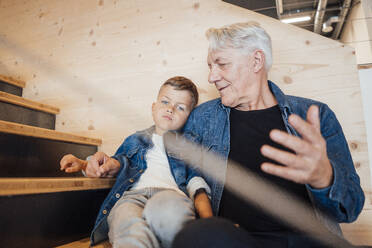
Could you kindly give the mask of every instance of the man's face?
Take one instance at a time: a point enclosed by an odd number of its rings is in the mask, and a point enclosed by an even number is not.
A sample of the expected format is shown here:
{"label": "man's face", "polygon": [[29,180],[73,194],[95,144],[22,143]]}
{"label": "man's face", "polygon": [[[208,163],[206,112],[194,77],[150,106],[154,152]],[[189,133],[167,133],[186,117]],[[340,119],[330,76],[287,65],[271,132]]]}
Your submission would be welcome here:
{"label": "man's face", "polygon": [[253,55],[247,55],[238,50],[230,48],[223,49],[209,50],[207,61],[210,70],[208,78],[209,82],[215,85],[220,94],[223,105],[234,108],[242,103],[249,87],[249,83],[253,73]]}
{"label": "man's face", "polygon": [[171,86],[167,85],[162,87],[160,91],[156,102],[152,106],[152,114],[156,129],[156,134],[162,135],[169,130],[177,130],[183,127],[192,109],[192,100],[190,92],[183,90],[176,90]]}

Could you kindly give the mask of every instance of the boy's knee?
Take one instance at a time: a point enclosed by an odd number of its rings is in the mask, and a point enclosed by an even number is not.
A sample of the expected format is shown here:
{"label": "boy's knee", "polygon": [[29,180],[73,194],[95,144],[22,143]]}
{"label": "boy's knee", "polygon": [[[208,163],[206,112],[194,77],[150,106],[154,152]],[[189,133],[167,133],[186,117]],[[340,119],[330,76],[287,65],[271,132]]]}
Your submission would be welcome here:
{"label": "boy's knee", "polygon": [[183,227],[185,223],[195,218],[195,213],[192,201],[188,198],[174,191],[169,190],[165,191],[162,191],[154,195],[147,203],[144,210],[143,215],[146,221],[156,234],[163,244],[164,247],[169,247],[172,240],[179,230]]}
{"label": "boy's knee", "polygon": [[175,220],[181,218],[181,219],[186,218],[192,219],[195,217],[195,213],[193,203],[188,197],[184,196],[177,192],[172,190],[166,190],[158,193],[151,197],[147,203],[144,210],[144,217],[152,219],[156,216],[157,217],[161,217],[162,219]]}

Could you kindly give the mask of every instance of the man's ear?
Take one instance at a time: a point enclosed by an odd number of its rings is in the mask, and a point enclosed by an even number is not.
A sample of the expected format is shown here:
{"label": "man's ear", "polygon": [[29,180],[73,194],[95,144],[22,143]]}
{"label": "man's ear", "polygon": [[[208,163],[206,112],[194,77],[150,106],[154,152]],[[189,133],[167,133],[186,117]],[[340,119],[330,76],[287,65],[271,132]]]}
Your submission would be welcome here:
{"label": "man's ear", "polygon": [[259,72],[263,67],[264,69],[265,61],[265,56],[262,50],[256,50],[253,55],[254,63],[254,72]]}

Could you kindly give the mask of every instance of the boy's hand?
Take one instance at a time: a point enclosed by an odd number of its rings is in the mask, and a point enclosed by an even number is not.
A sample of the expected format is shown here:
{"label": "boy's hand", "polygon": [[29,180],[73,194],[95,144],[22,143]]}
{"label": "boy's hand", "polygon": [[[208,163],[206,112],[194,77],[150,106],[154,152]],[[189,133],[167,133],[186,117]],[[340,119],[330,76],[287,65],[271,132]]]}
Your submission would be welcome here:
{"label": "boy's hand", "polygon": [[85,172],[88,177],[114,177],[118,172],[120,168],[120,163],[116,160],[112,158],[109,157],[109,156],[102,152],[97,152],[92,156],[88,162]]}
{"label": "boy's hand", "polygon": [[213,217],[213,214],[211,204],[209,199],[206,193],[204,192],[200,192],[202,193],[199,193],[195,196],[194,201],[195,208],[200,218],[206,218]]}
{"label": "boy's hand", "polygon": [[78,171],[85,170],[85,169],[87,165],[87,161],[83,160],[80,159],[71,154],[67,154],[61,159],[60,164],[60,170],[64,170],[67,173],[80,172]]}

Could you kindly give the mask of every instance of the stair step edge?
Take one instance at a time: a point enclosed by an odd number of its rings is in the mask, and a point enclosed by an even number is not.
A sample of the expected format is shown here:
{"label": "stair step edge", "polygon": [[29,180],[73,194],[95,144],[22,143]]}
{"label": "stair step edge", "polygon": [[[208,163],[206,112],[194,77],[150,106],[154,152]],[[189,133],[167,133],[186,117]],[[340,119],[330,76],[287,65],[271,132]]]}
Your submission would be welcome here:
{"label": "stair step edge", "polygon": [[21,88],[25,88],[26,84],[24,81],[14,79],[14,78],[8,76],[0,75],[0,80],[4,82]]}
{"label": "stair step edge", "polygon": [[98,146],[102,144],[102,140],[78,135],[70,133],[57,131],[44,128],[37,127],[5,121],[0,120],[0,132],[26,136],[31,136],[31,137],[48,139],[81,144],[94,145]]}
{"label": "stair step edge", "polygon": [[39,194],[44,193],[50,193],[70,191],[75,191],[111,188],[114,184],[116,179],[114,178],[98,178],[76,177],[70,177],[68,178],[0,178],[0,196],[19,195]]}
{"label": "stair step edge", "polygon": [[49,105],[30,100],[25,98],[4,92],[0,92],[0,101],[9,103],[36,110],[53,114],[59,114],[60,111],[59,108]]}

